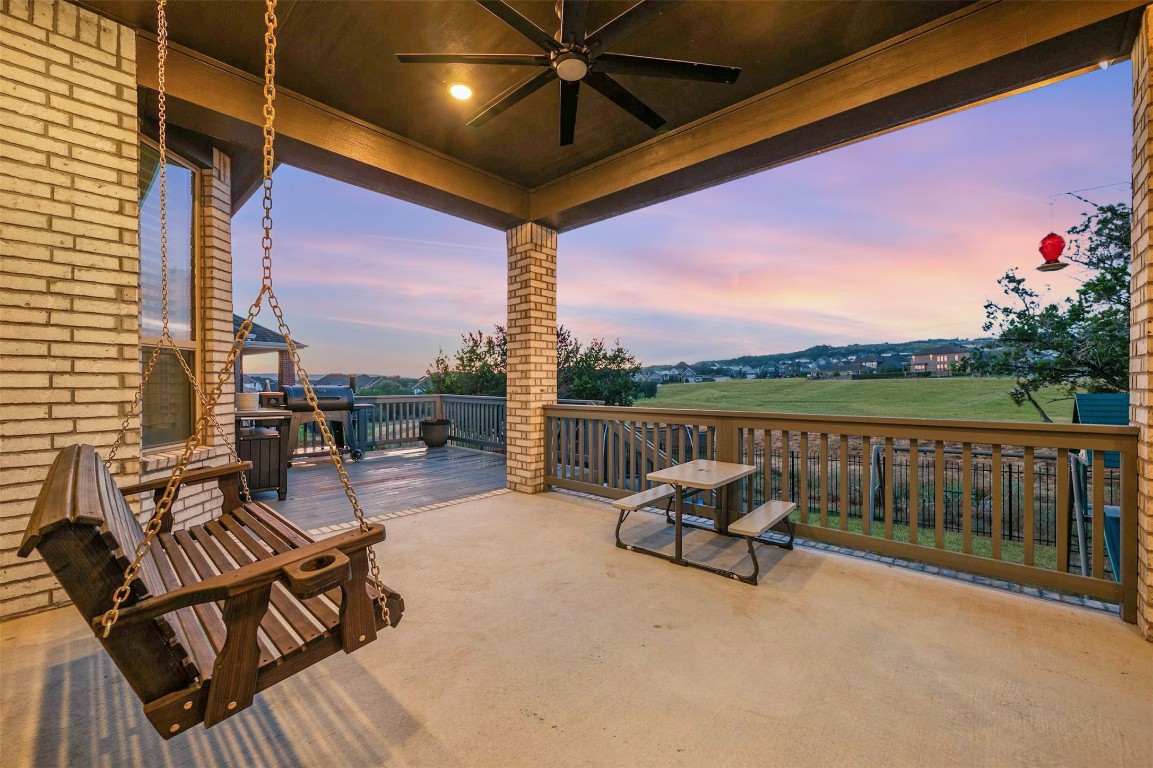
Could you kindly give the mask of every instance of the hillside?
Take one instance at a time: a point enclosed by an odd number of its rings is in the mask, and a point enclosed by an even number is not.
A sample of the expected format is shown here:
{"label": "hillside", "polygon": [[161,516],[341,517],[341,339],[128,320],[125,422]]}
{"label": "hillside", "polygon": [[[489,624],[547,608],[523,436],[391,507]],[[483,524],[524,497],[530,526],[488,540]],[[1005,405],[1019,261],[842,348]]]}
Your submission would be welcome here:
{"label": "hillside", "polygon": [[[975,345],[988,341],[988,339],[955,339],[935,338],[893,343],[885,342],[839,346],[827,345],[819,345],[793,352],[758,355],[746,355],[730,358],[702,360],[691,364],[695,367],[720,366],[726,367],[745,366],[755,368],[784,361],[805,358],[812,360],[823,357],[832,357],[843,358],[851,355],[862,356],[890,353],[906,356],[923,350],[948,344]],[[676,362],[665,365],[648,365],[644,369],[667,368]]]}
{"label": "hillside", "polygon": [[[642,408],[708,409],[836,415],[1039,422],[1038,414],[1031,407],[1015,405],[1008,394],[1012,382],[1005,379],[956,378],[900,379],[869,381],[785,379],[769,380],[738,380],[710,383],[661,385],[656,398],[636,401],[635,407]],[[1072,402],[1055,389],[1041,393],[1041,401],[1054,421],[1068,423],[1072,415]]]}

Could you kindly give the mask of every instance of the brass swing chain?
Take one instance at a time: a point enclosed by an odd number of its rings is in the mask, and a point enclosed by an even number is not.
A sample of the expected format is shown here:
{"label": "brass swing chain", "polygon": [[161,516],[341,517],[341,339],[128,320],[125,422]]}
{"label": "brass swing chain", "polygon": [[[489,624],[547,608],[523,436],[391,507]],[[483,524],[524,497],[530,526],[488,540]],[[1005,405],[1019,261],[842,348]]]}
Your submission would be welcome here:
{"label": "brass swing chain", "polygon": [[[264,140],[263,153],[263,257],[262,261],[263,275],[262,294],[267,293],[269,306],[278,322],[278,329],[283,337],[295,369],[298,373],[307,399],[329,455],[336,469],[360,530],[367,531],[369,526],[330,430],[285,319],[272,285],[272,178],[275,162],[274,146],[275,134],[275,111],[274,102],[276,94],[275,78],[276,60],[276,0],[266,0]],[[386,625],[390,625],[390,616],[384,587],[380,579],[380,572],[374,550],[371,546],[366,549],[370,573],[376,592],[382,618]]]}
{"label": "brass swing chain", "polygon": [[[137,413],[142,403],[143,394],[165,343],[172,348],[203,409],[209,413],[216,433],[227,448],[233,462],[240,462],[237,450],[220,423],[213,408],[209,408],[205,394],[171,334],[169,318],[167,187],[166,63],[168,48],[168,26],[165,8],[168,0],[158,0],[157,12],[158,121],[160,220],[161,297],[162,326],[161,337],[153,349],[141,377],[140,383],[114,442],[104,462],[105,467],[111,469],[112,463],[127,434],[132,419]],[[252,501],[246,475],[242,472],[240,480],[243,497],[246,501]]]}
{"label": "brass swing chain", "polygon": [[[119,616],[120,606],[131,595],[131,584],[139,574],[142,562],[161,526],[161,521],[173,502],[176,492],[187,470],[193,453],[199,445],[213,409],[230,377],[237,358],[252,328],[266,295],[297,371],[330,457],[337,471],[361,531],[370,529],[341,457],[291,335],[272,285],[272,176],[274,164],[275,114],[273,103],[275,98],[276,0],[266,0],[263,175],[263,232],[262,285],[237,333],[209,397],[209,405],[200,415],[195,429],[188,439],[153,516],[145,526],[143,539],[136,548],[133,560],[125,570],[123,583],[113,592],[113,606],[102,616],[103,636],[107,637]],[[373,548],[367,547],[367,556],[382,618],[386,625],[391,624],[385,591]],[[159,0],[161,7],[166,0]]]}

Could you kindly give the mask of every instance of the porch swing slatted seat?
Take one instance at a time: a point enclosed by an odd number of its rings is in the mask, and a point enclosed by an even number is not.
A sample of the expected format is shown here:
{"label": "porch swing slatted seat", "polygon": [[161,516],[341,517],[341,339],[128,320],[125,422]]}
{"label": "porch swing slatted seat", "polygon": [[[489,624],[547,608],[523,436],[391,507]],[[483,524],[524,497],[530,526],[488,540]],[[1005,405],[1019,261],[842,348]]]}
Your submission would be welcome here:
{"label": "porch swing slatted seat", "polygon": [[[201,413],[170,478],[118,488],[109,468],[122,443],[162,345],[174,344],[168,330],[165,176],[164,66],[167,49],[166,0],[157,0],[161,217],[162,335],[149,361],[123,427],[106,460],[87,444],[61,450],[42,487],[18,553],[24,558],[37,550],[143,704],[145,714],[161,736],[169,738],[202,722],[207,728],[249,707],[258,693],[340,650],[349,653],[375,640],[379,629],[398,624],[405,607],[400,595],[381,583],[373,546],[386,538],[383,526],[366,522],[271,286],[271,177],[273,165],[276,0],[266,0],[266,57],[264,179],[264,276],[260,293],[254,301],[210,393],[201,389],[190,369],[183,367],[201,403]],[[318,542],[269,507],[252,500],[244,474],[252,465],[240,460],[213,412],[265,297],[276,317],[359,526]],[[183,488],[216,481],[222,500],[218,516],[208,522],[173,531],[172,506]],[[204,439],[210,419],[234,463],[205,469],[188,470],[193,453]],[[125,498],[152,491],[156,510],[142,528]]]}
{"label": "porch swing slatted seat", "polygon": [[[209,727],[250,705],[255,694],[338,651],[349,653],[376,639],[377,631],[400,621],[404,600],[385,586],[383,602],[369,579],[367,548],[384,540],[384,527],[371,524],[366,532],[357,529],[317,542],[261,502],[242,502],[238,494],[239,478],[248,465],[242,462],[197,472],[193,482],[219,482],[224,499],[219,516],[207,523],[172,532],[170,516],[149,547],[114,631],[100,641],[143,704],[146,716],[163,737],[170,737],[202,722]],[[43,486],[19,552],[23,557],[37,549],[77,608],[96,630],[143,534],[124,496],[155,489],[163,480],[118,489],[99,455],[89,446],[72,446],[60,452]]]}

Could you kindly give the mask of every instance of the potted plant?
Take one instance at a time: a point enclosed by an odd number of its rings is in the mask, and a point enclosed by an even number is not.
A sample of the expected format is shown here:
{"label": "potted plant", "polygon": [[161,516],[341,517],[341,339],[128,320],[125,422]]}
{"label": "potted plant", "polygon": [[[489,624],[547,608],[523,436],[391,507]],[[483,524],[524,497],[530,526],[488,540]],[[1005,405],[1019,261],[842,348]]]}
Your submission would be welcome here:
{"label": "potted plant", "polygon": [[439,418],[421,420],[420,425],[421,437],[427,448],[436,448],[443,447],[447,442],[451,433],[451,420]]}

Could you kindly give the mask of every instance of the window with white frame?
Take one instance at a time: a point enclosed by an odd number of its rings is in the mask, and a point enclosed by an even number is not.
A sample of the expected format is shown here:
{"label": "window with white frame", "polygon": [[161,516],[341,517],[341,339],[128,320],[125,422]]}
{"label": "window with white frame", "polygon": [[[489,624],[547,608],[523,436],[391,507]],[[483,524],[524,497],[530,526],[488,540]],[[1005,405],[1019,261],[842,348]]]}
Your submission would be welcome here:
{"label": "window with white frame", "polygon": [[[193,389],[177,357],[178,353],[194,373],[198,372],[194,282],[196,255],[195,222],[198,178],[195,168],[167,152],[167,233],[169,330],[180,352],[165,344],[145,387],[141,408],[142,443],[145,448],[182,442],[190,436],[196,415]],[[139,186],[140,252],[140,317],[141,365],[146,365],[162,333],[162,284],[160,222],[160,155],[155,145],[142,138],[140,150]]]}

